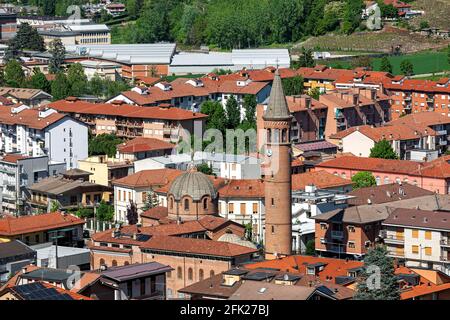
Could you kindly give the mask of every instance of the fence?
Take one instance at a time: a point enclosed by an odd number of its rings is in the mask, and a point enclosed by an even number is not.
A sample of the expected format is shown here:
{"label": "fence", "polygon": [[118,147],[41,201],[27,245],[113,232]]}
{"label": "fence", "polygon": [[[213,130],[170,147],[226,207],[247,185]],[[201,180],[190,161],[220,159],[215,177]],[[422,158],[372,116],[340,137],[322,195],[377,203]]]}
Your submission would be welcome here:
{"label": "fence", "polygon": [[94,232],[99,232],[104,231],[115,227],[114,223],[110,222],[102,221],[97,219],[89,218],[91,219],[86,219],[86,221],[84,227],[87,230]]}

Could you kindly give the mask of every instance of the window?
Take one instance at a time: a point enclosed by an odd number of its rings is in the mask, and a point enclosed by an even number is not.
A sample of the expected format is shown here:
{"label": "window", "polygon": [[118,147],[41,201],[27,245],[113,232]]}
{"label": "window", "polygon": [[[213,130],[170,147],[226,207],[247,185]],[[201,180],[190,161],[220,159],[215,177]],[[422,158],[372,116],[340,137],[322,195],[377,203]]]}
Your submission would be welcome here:
{"label": "window", "polygon": [[418,254],[419,252],[419,246],[417,245],[412,245],[412,253],[414,254]]}
{"label": "window", "polygon": [[142,202],[148,201],[147,200],[147,193],[146,192],[142,192],[141,196],[142,194]]}
{"label": "window", "polygon": [[140,279],[140,295],[143,296],[144,296],[146,292],[145,285],[145,279]]}
{"label": "window", "polygon": [[234,212],[234,205],[233,203],[229,203],[228,208],[228,212],[229,214],[233,214]]}
{"label": "window", "polygon": [[246,205],[245,203],[241,203],[240,206],[240,213],[241,215],[245,215],[246,213]]}
{"label": "window", "polygon": [[354,233],[355,231],[355,227],[353,226],[348,226],[348,231]]}
{"label": "window", "polygon": [[179,267],[177,269],[177,277],[178,279],[182,279],[183,275],[182,274],[182,269],[183,268]]}
{"label": "window", "polygon": [[349,241],[348,243],[348,247],[351,248],[355,248],[355,243],[353,241]]}
{"label": "window", "polygon": [[252,207],[253,206],[252,210],[253,214],[257,214],[258,212],[258,203],[253,203]]}
{"label": "window", "polygon": [[432,239],[432,235],[431,231],[425,231],[425,238],[426,240],[430,240]]}
{"label": "window", "polygon": [[102,257],[102,260],[101,258],[99,262],[100,266],[105,265],[105,261]]}
{"label": "window", "polygon": [[320,226],[321,230],[326,230],[327,228],[327,224],[325,223],[320,223]]}
{"label": "window", "polygon": [[170,209],[173,209],[173,198],[170,198],[169,203],[170,203],[169,207],[170,205]]}
{"label": "window", "polygon": [[275,232],[275,227],[273,226],[271,226],[271,233],[274,234]]}
{"label": "window", "polygon": [[204,273],[203,269],[199,269],[199,281],[202,281],[204,278]]}
{"label": "window", "polygon": [[194,269],[190,268],[188,270],[188,280],[193,280],[193,270]]}
{"label": "window", "polygon": [[37,235],[35,237],[35,243],[39,243],[40,241],[40,237],[41,236]]}
{"label": "window", "polygon": [[412,238],[413,238],[417,239],[418,237],[418,230],[412,230]]}
{"label": "window", "polygon": [[211,270],[210,273],[210,277],[213,277],[215,274],[214,270]]}
{"label": "window", "polygon": [[275,205],[275,201],[274,198],[271,198],[271,205],[274,206]]}
{"label": "window", "polygon": [[112,266],[117,266],[117,261],[115,260],[112,261]]}
{"label": "window", "polygon": [[189,199],[185,199],[184,202],[184,210],[187,211],[189,210]]}
{"label": "window", "polygon": [[203,199],[203,209],[206,210],[208,209],[208,198],[204,198],[206,199]]}
{"label": "window", "polygon": [[432,255],[432,248],[430,247],[425,247],[425,255],[430,256]]}

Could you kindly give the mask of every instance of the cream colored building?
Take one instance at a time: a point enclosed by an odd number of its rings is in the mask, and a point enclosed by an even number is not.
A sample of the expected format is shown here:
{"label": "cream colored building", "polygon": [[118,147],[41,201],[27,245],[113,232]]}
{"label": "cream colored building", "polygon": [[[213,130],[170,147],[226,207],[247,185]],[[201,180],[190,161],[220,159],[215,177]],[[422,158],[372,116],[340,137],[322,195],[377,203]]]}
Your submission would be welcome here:
{"label": "cream colored building", "polygon": [[438,270],[450,275],[450,212],[436,211],[437,212],[413,209],[397,209],[382,223],[383,227],[382,236],[389,252],[390,256],[403,260],[404,259],[407,267],[420,267]]}
{"label": "cream colored building", "polygon": [[111,183],[113,180],[122,178],[132,173],[133,169],[133,164],[129,161],[123,161],[103,155],[93,156],[87,158],[83,160],[79,160],[79,169],[92,173],[89,177],[89,182],[95,183],[106,186],[111,186]]}
{"label": "cream colored building", "polygon": [[45,45],[47,46],[55,39],[61,39],[64,46],[82,44],[88,45],[93,44],[110,45],[111,41],[110,29],[104,24],[82,24],[78,25],[66,24],[68,25],[63,25],[50,30],[38,30],[39,34],[43,37]]}

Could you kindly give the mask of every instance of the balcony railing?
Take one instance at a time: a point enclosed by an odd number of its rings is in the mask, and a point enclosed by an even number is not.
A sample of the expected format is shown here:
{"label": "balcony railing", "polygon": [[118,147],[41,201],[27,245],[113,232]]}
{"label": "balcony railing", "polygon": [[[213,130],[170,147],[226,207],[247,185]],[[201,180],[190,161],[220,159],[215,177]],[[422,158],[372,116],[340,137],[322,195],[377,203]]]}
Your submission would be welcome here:
{"label": "balcony railing", "polygon": [[400,235],[386,234],[384,238],[383,236],[385,242],[388,243],[404,243],[404,236],[402,235]]}
{"label": "balcony railing", "polygon": [[447,135],[447,130],[438,130],[436,131],[437,135]]}

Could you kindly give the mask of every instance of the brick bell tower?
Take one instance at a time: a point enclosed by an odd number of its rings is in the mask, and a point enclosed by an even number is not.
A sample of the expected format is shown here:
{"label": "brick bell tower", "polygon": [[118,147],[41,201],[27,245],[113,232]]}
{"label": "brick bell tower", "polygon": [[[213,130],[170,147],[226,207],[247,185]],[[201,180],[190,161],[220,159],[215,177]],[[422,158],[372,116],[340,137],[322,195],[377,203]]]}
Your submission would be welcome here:
{"label": "brick bell tower", "polygon": [[289,111],[283,89],[281,79],[277,68],[272,85],[268,106],[263,116],[265,134],[266,134],[264,170],[265,200],[265,259],[273,259],[279,257],[287,256],[292,254],[292,219],[291,196],[291,154],[290,131],[292,117]]}

